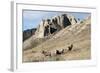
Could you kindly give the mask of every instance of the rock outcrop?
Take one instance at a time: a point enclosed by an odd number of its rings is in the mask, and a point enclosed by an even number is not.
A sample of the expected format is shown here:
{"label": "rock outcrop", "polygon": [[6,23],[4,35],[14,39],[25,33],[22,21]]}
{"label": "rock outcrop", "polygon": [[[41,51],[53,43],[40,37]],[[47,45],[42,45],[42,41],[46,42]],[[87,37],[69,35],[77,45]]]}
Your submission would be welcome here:
{"label": "rock outcrop", "polygon": [[54,33],[55,32],[59,31],[64,28],[70,25],[76,24],[77,22],[77,21],[74,16],[65,14],[63,14],[61,15],[52,17],[51,19],[42,19],[42,20],[39,25],[35,33],[37,36],[37,38],[44,38],[44,37]]}
{"label": "rock outcrop", "polygon": [[23,41],[24,41],[23,45],[23,49],[30,49],[34,47],[35,47],[40,44],[47,39],[53,37],[54,33],[55,35],[56,33],[70,25],[73,25],[77,23],[77,21],[74,16],[67,14],[63,14],[61,15],[52,17],[51,19],[47,18],[49,19],[42,19],[39,25],[36,29],[32,29],[24,31],[23,34]]}

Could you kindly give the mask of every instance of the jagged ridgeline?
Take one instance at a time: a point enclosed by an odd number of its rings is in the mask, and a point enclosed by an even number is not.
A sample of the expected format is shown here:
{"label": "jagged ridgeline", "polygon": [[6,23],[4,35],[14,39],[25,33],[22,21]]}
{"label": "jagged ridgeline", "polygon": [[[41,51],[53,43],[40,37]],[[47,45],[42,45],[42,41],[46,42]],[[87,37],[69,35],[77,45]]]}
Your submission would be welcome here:
{"label": "jagged ridgeline", "polygon": [[78,22],[76,18],[74,16],[66,14],[62,14],[62,15],[52,17],[51,19],[47,18],[49,19],[42,19],[42,20],[38,26],[37,28],[34,28],[26,30],[23,32],[23,40],[24,42],[23,49],[32,49],[30,48],[35,47],[39,44],[44,41],[48,38],[48,39],[58,32],[59,31],[64,28],[70,25],[76,24]]}

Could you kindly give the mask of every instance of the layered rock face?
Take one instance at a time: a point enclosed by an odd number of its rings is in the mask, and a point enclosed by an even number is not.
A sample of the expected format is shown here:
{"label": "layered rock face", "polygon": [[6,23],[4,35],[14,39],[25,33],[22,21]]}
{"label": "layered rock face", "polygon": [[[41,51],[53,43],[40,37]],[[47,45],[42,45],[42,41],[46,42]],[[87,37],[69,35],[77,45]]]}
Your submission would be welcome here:
{"label": "layered rock face", "polygon": [[77,21],[74,16],[69,15],[65,14],[63,14],[59,16],[55,16],[50,19],[46,19],[41,21],[35,33],[36,36],[37,34],[37,38],[44,38],[44,37],[54,33],[55,32],[59,31],[64,28],[70,25],[76,24],[77,22]]}

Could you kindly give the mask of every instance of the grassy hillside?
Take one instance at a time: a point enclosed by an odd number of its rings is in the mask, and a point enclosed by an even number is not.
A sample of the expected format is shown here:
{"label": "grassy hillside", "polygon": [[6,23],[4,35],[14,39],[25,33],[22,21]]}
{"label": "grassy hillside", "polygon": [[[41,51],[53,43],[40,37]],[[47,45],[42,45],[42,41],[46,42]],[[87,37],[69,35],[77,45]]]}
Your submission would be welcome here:
{"label": "grassy hillside", "polygon": [[[91,25],[90,21],[91,23],[90,19],[86,19],[88,20],[85,20],[79,24],[71,25],[63,29],[58,32],[51,38],[43,42],[37,46],[32,48],[33,49],[30,49],[23,51],[23,62],[31,62],[46,61],[53,61],[68,60],[81,60],[90,59],[91,57]],[[60,50],[59,51],[63,50],[65,51],[61,54],[60,55],[56,54],[56,50]],[[46,51],[48,51],[46,52],[51,54],[50,56],[46,56],[41,52]],[[73,44],[73,47],[71,51],[68,51],[68,47],[72,44]]]}

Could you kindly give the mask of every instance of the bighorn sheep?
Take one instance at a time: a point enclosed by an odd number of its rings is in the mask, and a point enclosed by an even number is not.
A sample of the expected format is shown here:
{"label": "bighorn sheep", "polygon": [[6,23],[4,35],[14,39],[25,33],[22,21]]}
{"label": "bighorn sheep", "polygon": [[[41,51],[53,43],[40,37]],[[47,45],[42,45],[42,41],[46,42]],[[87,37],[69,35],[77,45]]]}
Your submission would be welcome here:
{"label": "bighorn sheep", "polygon": [[68,51],[71,51],[73,47],[73,45],[72,43],[69,47],[68,45]]}
{"label": "bighorn sheep", "polygon": [[46,56],[51,56],[51,53],[43,50],[42,53],[43,54]]}
{"label": "bighorn sheep", "polygon": [[60,54],[64,53],[64,48],[63,50],[59,51],[61,50],[56,50],[56,55],[60,55]]}

